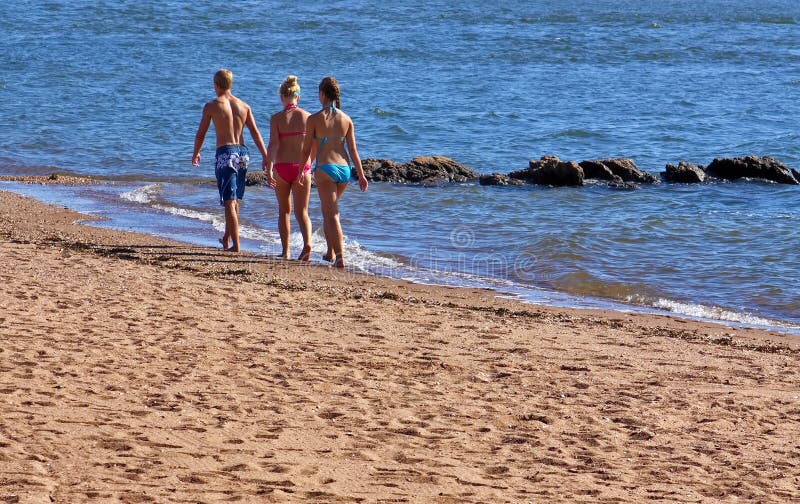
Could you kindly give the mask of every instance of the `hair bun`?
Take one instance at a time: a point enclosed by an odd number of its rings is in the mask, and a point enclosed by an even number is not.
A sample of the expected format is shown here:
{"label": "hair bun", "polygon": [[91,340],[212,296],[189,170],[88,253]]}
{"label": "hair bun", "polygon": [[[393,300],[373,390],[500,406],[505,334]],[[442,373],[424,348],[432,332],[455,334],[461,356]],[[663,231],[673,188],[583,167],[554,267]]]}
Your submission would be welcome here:
{"label": "hair bun", "polygon": [[280,86],[279,91],[281,95],[286,96],[295,95],[299,94],[300,88],[298,84],[296,75],[288,75]]}

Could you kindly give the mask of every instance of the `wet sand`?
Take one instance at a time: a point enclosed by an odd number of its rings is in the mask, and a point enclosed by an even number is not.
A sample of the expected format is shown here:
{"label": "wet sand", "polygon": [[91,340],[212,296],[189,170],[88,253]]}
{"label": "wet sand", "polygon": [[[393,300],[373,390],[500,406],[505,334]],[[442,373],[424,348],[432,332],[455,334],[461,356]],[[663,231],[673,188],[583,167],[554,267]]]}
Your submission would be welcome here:
{"label": "wet sand", "polygon": [[657,316],[540,307],[498,298],[484,290],[430,287],[245,254],[236,255],[141,235],[75,224],[86,216],[0,191],[0,490],[0,502],[410,502],[431,503],[800,502],[800,344],[797,337]]}

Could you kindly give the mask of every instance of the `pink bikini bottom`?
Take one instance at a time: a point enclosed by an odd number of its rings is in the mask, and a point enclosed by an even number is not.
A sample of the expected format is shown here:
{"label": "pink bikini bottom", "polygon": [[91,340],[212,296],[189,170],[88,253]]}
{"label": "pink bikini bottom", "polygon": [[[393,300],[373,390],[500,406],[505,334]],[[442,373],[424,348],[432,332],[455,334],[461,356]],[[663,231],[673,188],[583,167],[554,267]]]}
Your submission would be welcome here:
{"label": "pink bikini bottom", "polygon": [[[288,183],[292,183],[298,178],[300,165],[297,163],[275,163],[274,167],[280,177]],[[311,172],[311,165],[306,164],[303,171],[304,174]]]}

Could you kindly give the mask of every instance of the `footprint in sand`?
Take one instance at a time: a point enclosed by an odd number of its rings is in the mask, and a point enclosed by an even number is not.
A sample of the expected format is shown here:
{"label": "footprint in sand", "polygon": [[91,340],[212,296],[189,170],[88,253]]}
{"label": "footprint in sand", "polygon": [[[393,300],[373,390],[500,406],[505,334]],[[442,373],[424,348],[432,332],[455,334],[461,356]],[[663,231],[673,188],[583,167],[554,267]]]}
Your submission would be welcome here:
{"label": "footprint in sand", "polygon": [[208,482],[199,476],[194,474],[189,474],[191,475],[177,476],[178,480],[184,483],[191,484],[204,484]]}

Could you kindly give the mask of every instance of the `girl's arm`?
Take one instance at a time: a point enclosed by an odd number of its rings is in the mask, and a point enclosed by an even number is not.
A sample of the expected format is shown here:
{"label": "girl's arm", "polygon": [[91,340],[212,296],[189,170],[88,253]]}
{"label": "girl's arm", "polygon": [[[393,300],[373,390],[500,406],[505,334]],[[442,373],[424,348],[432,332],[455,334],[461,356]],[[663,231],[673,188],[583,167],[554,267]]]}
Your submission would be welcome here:
{"label": "girl's arm", "polygon": [[279,145],[279,135],[275,113],[270,120],[270,136],[267,151],[267,155],[265,159],[266,163],[262,168],[268,175],[268,185],[274,189],[277,185],[274,175],[273,166],[276,158]]}
{"label": "girl's arm", "polygon": [[359,182],[359,186],[362,191],[366,191],[368,187],[368,182],[365,176],[360,158],[357,149],[353,123],[351,119],[346,136],[347,138],[347,144],[351,159],[357,170]]}

